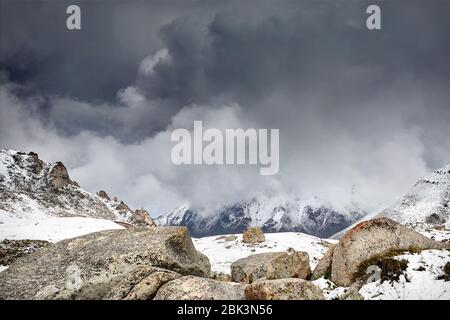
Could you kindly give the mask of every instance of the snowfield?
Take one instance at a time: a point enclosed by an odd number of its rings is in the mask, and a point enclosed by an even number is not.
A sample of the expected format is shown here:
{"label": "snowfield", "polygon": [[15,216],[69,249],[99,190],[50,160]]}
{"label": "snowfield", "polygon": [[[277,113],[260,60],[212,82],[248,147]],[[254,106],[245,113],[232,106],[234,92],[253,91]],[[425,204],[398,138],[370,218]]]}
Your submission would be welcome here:
{"label": "snowfield", "polygon": [[230,274],[230,269],[231,263],[237,260],[253,254],[268,252],[281,252],[291,248],[297,251],[303,251],[308,253],[310,258],[311,268],[314,268],[320,259],[328,249],[326,244],[336,243],[336,240],[325,240],[312,236],[300,233],[287,232],[285,233],[269,233],[265,234],[266,240],[264,243],[256,244],[247,244],[242,242],[242,234],[235,234],[237,240],[231,241],[224,241],[224,236],[216,236],[193,239],[194,244],[197,250],[206,255],[210,261],[212,271]]}
{"label": "snowfield", "polygon": [[405,275],[400,276],[399,282],[390,283],[386,281],[382,283],[376,282],[364,285],[359,292],[366,300],[450,300],[450,281],[438,280],[438,277],[443,275],[443,266],[450,261],[450,252],[443,250],[426,250],[418,254],[407,254],[396,257],[398,259],[404,259],[408,261],[408,266]]}
{"label": "snowfield", "polygon": [[116,229],[122,229],[123,227],[114,222],[109,220],[81,217],[54,217],[46,215],[42,213],[36,212],[30,215],[19,215],[0,210],[0,240],[6,239],[13,240],[20,240],[24,239],[35,240],[45,240],[51,242],[57,242],[64,239],[72,238],[98,231]]}
{"label": "snowfield", "polygon": [[[442,250],[425,250],[420,253],[399,255],[396,259],[405,259],[409,262],[405,275],[400,276],[400,281],[391,283],[387,281],[380,283],[380,281],[364,285],[359,292],[366,300],[410,300],[417,299],[450,300],[450,281],[438,280],[443,274],[443,266],[450,261],[450,251]],[[329,239],[325,240],[304,234],[288,232],[289,233],[273,233],[265,234],[266,242],[254,245],[242,243],[242,234],[235,234],[237,240],[231,241],[225,241],[223,236],[217,236],[193,239],[196,249],[204,254],[209,258],[212,271],[231,274],[230,266],[235,261],[253,254],[268,252],[284,251],[290,248],[300,251],[308,252],[312,271],[327,250],[327,243],[334,243],[338,241]],[[345,294],[348,288],[344,287],[338,287],[330,281],[322,278],[312,282],[321,289],[327,299],[335,299]]]}

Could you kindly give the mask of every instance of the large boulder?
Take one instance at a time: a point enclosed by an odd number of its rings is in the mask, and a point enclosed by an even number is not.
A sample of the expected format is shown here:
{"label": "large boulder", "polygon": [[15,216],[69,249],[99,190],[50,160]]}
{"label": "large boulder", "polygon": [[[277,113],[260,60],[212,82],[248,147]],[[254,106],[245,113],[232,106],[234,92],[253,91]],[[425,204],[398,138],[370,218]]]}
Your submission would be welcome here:
{"label": "large boulder", "polygon": [[[160,287],[166,283],[174,280],[182,276],[177,273],[168,270],[155,268],[154,272],[153,272],[143,279],[137,284],[133,288],[125,297],[124,300],[149,300],[153,299]],[[120,294],[118,298],[120,298],[124,295]]]}
{"label": "large boulder", "polygon": [[404,226],[388,218],[378,218],[360,223],[346,233],[340,240],[334,249],[331,270],[331,277],[333,282],[341,286],[348,286],[354,282],[359,270],[360,266],[367,261],[374,258],[402,251],[432,249],[442,249],[447,247],[445,243],[438,242],[424,236],[415,231]]}
{"label": "large boulder", "polygon": [[320,288],[308,281],[301,279],[288,278],[288,279],[265,280],[263,279],[257,281],[247,286],[245,290],[245,297],[249,300],[324,300],[325,298]]}
{"label": "large boulder", "polygon": [[324,256],[320,259],[314,270],[312,274],[312,280],[316,280],[322,277],[329,278],[331,277],[331,272],[333,256],[334,250],[336,246],[335,244],[331,244],[328,249]]}
{"label": "large boulder", "polygon": [[266,279],[298,278],[303,279],[308,279],[311,274],[311,270],[309,260],[309,254],[305,252],[296,251],[290,248],[288,251],[272,258],[267,263]]}
{"label": "large boulder", "polygon": [[261,228],[257,227],[253,228],[247,228],[243,233],[243,242],[246,243],[254,244],[255,243],[260,243],[265,241],[265,237],[263,232],[262,232]]}
{"label": "large boulder", "polygon": [[273,252],[269,253],[263,253],[251,255],[245,258],[240,259],[236,261],[231,264],[231,276],[233,281],[237,282],[250,283],[266,276],[267,268],[267,261],[282,254],[282,252]]}
{"label": "large boulder", "polygon": [[256,254],[250,256],[236,261],[231,266],[231,273],[233,281],[238,282],[251,283],[261,278],[271,279],[290,278],[296,278],[307,279],[311,272],[308,253],[304,252],[297,252],[291,249],[287,252],[276,252]]}
{"label": "large boulder", "polygon": [[170,270],[183,275],[209,276],[210,270],[210,265],[207,257],[196,251],[188,232],[185,227],[156,227],[152,228],[114,230],[104,231],[62,241],[16,260],[8,269],[0,273],[0,299],[121,299],[129,296],[135,286],[160,269]]}
{"label": "large boulder", "polygon": [[185,276],[169,282],[162,286],[158,291],[154,299],[155,300],[244,300],[244,293],[245,285],[229,282],[219,281],[207,278],[203,278],[192,276]]}

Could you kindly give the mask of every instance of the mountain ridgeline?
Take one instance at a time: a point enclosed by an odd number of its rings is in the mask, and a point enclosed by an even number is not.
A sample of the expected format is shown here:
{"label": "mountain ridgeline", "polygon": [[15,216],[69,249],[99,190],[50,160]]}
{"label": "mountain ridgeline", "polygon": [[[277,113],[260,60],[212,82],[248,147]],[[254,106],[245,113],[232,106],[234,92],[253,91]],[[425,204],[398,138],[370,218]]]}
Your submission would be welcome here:
{"label": "mountain ridgeline", "polygon": [[339,210],[324,202],[312,201],[302,201],[294,199],[273,198],[255,199],[251,201],[238,203],[230,206],[226,206],[210,215],[201,214],[185,205],[175,209],[166,215],[156,218],[155,223],[161,226],[187,226],[194,237],[199,237],[224,234],[241,233],[249,226],[260,226],[264,232],[299,232],[322,237],[328,237],[352,224],[363,216],[358,208]]}

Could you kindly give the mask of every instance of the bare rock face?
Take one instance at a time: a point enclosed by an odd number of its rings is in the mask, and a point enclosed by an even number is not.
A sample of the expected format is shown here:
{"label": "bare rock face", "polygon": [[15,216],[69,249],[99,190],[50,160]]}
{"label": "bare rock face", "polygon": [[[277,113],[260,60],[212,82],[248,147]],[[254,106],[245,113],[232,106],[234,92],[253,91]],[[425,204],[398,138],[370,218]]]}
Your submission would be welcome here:
{"label": "bare rock face", "polygon": [[320,278],[324,276],[327,278],[331,276],[331,272],[333,256],[334,250],[336,246],[335,244],[331,244],[329,248],[325,254],[319,261],[314,270],[312,274],[312,280],[315,280]]}
{"label": "bare rock face", "polygon": [[359,266],[366,261],[372,258],[388,254],[394,251],[410,250],[437,249],[447,248],[446,244],[432,240],[388,218],[377,218],[360,223],[346,233],[340,240],[336,246],[333,253],[331,276],[333,282],[341,286],[348,286],[354,282]]}
{"label": "bare rock face", "polygon": [[158,291],[154,299],[155,300],[244,300],[244,293],[245,285],[229,282],[224,282],[211,279],[191,276],[185,276],[169,282],[162,286]]}
{"label": "bare rock face", "polygon": [[100,197],[108,201],[110,201],[111,200],[109,196],[105,191],[101,190],[96,193],[99,197]]}
{"label": "bare rock face", "polygon": [[307,279],[311,272],[309,261],[309,255],[305,252],[298,252],[291,250],[293,251],[285,252],[265,253],[252,255],[246,258],[240,259],[231,264],[231,272],[233,281],[238,282],[251,283],[261,278],[271,279],[292,278],[296,278]]}
{"label": "bare rock face", "polygon": [[320,288],[308,281],[301,279],[288,278],[288,279],[265,280],[263,279],[257,281],[247,286],[245,290],[245,297],[249,300],[324,300],[325,298]]}
{"label": "bare rock face", "polygon": [[156,227],[156,226],[155,222],[151,219],[149,214],[146,210],[142,209],[136,209],[134,212],[134,214],[133,219],[135,223],[150,227]]}
{"label": "bare rock face", "polygon": [[265,237],[263,232],[262,231],[259,227],[254,227],[256,228],[248,228],[244,231],[243,236],[243,242],[246,243],[260,243],[265,241]]}
{"label": "bare rock face", "polygon": [[36,175],[39,175],[42,171],[44,167],[45,163],[39,158],[38,154],[34,152],[31,152],[28,154],[29,158],[30,168],[32,172]]}
{"label": "bare rock face", "polygon": [[58,190],[68,185],[73,185],[74,183],[70,178],[67,170],[63,163],[59,162],[56,162],[49,171],[47,179],[49,184],[52,189],[57,190]]}
{"label": "bare rock face", "polygon": [[[134,294],[138,297],[150,297],[152,290],[144,287],[145,280],[150,275],[161,269],[169,270],[182,275],[208,276],[210,272],[210,265],[207,257],[196,251],[188,232],[187,228],[165,227],[130,229],[103,231],[76,238],[65,240],[41,249],[34,253],[21,258],[12,263],[8,269],[0,273],[0,299],[122,299]],[[155,283],[163,283],[166,278],[151,280]]]}

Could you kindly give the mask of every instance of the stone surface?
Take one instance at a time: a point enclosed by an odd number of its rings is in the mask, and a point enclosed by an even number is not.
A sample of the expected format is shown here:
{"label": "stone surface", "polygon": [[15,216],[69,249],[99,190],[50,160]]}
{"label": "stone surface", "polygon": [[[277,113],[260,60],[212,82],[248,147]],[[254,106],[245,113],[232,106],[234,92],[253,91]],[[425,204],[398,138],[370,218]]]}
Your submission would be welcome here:
{"label": "stone surface", "polygon": [[65,240],[41,249],[35,253],[23,257],[12,263],[8,269],[0,273],[0,299],[121,299],[127,297],[133,288],[155,271],[155,268],[167,269],[185,275],[209,276],[210,272],[210,265],[207,257],[196,251],[186,227],[158,227],[153,228],[130,229],[103,231],[72,239]]}
{"label": "stone surface", "polygon": [[70,178],[67,170],[63,163],[59,162],[56,162],[52,167],[49,172],[48,177],[48,181],[49,185],[55,190],[58,190],[68,185],[73,185],[74,183]]}
{"label": "stone surface", "polygon": [[50,242],[39,240],[10,240],[4,239],[6,240],[0,241],[0,265],[6,266],[9,265],[19,258],[26,255],[34,252],[46,246],[50,245]]}
{"label": "stone surface", "polygon": [[229,282],[224,282],[211,279],[192,276],[185,276],[169,282],[162,286],[158,291],[154,299],[155,300],[240,300],[244,299],[244,293],[245,285]]}
{"label": "stone surface", "polygon": [[100,197],[104,199],[109,201],[111,200],[109,196],[105,191],[101,190],[96,193],[96,194]]}
{"label": "stone surface", "polygon": [[299,252],[291,249],[287,252],[270,259],[267,263],[266,279],[298,278],[303,279],[308,279],[311,274],[311,270],[309,261],[309,257],[308,253],[304,252]]}
{"label": "stone surface", "polygon": [[133,288],[123,300],[148,300],[153,299],[160,287],[166,283],[174,280],[182,276],[177,273],[163,269],[159,269],[149,275],[142,280],[137,284]]}
{"label": "stone surface", "polygon": [[335,244],[331,244],[329,248],[325,254],[319,261],[314,270],[312,274],[312,280],[315,280],[324,277],[328,278],[331,277],[331,271],[333,255],[334,250],[336,245]]}
{"label": "stone surface", "polygon": [[394,251],[410,250],[437,249],[447,248],[448,244],[437,242],[422,235],[417,232],[402,225],[388,218],[378,218],[360,223],[346,233],[340,240],[333,251],[332,272],[331,276],[333,282],[341,286],[349,286],[354,282],[359,266],[366,261],[372,258],[388,254]]}
{"label": "stone surface", "polygon": [[231,265],[231,273],[233,281],[238,282],[251,283],[261,278],[273,279],[288,278],[296,278],[307,279],[311,272],[309,261],[309,255],[305,252],[298,252],[291,250],[288,252],[276,252],[256,254],[236,261]]}
{"label": "stone surface", "polygon": [[245,290],[245,297],[249,300],[324,300],[325,298],[320,288],[308,281],[301,279],[288,278],[288,279],[265,280],[263,279],[257,281],[247,286]]}
{"label": "stone surface", "polygon": [[237,260],[231,264],[231,272],[232,280],[236,282],[252,283],[254,281],[258,279],[266,277],[267,267],[267,261],[278,256],[283,254],[284,252],[273,252],[271,253],[264,253],[251,255],[245,258]]}
{"label": "stone surface", "polygon": [[259,227],[254,227],[256,228],[248,228],[244,231],[243,236],[243,242],[246,243],[260,243],[265,241],[265,237],[263,232],[262,231]]}
{"label": "stone surface", "polygon": [[137,209],[134,211],[133,222],[136,224],[141,224],[144,226],[152,227],[156,227],[156,226],[155,222],[151,219],[149,214],[146,210],[142,209]]}

